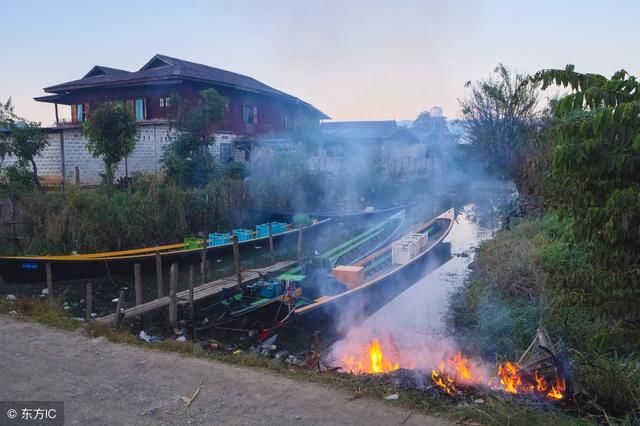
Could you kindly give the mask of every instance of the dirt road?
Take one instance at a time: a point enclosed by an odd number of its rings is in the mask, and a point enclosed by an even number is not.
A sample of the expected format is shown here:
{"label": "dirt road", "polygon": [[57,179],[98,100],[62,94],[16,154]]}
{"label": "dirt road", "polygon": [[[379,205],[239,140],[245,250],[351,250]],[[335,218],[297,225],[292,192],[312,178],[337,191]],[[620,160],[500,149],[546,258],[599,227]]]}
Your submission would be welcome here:
{"label": "dirt road", "polygon": [[[153,351],[135,347],[110,343],[103,338],[90,339],[78,334],[55,330],[34,324],[22,322],[0,315],[0,400],[63,400],[65,404],[65,424],[96,425],[153,424],[226,424],[365,424],[398,425],[409,411],[395,406],[393,402],[363,398],[348,402],[349,394],[325,385],[293,380],[269,372]],[[443,419],[414,412],[404,424],[445,425],[451,424]],[[184,414],[175,414],[182,404],[181,396],[189,396],[201,385],[200,393]]]}

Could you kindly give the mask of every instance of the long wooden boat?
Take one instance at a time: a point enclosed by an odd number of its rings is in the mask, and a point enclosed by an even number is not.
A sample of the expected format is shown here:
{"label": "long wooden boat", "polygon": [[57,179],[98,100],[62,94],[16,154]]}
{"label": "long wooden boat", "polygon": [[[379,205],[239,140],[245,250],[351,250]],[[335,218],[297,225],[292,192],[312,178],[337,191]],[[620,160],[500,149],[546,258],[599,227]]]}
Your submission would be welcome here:
{"label": "long wooden boat", "polygon": [[[295,322],[315,328],[322,328],[339,334],[341,322],[347,322],[350,327],[361,322],[415,283],[425,271],[426,266],[424,260],[437,250],[452,228],[455,216],[454,209],[450,209],[431,220],[414,228],[408,235],[428,235],[428,242],[416,256],[401,264],[393,262],[392,243],[355,263],[354,266],[363,267],[365,278],[362,283],[348,284],[344,283],[343,290],[333,294],[325,294],[310,300],[301,300],[293,311],[282,318],[276,327]],[[304,286],[301,293],[305,294]]]}
{"label": "long wooden boat", "polygon": [[[200,310],[199,315],[202,319],[206,318],[209,325],[204,327],[197,327],[198,331],[241,319],[245,327],[253,320],[260,317],[263,312],[275,309],[281,304],[287,281],[295,281],[299,284],[305,281],[308,273],[315,276],[321,271],[330,271],[336,265],[351,265],[363,259],[388,244],[404,223],[405,210],[391,216],[349,240],[323,253],[312,258],[302,266],[298,265],[271,279],[267,278],[259,281],[237,292],[223,295],[217,302]],[[271,321],[275,320],[272,313]]]}
{"label": "long wooden boat", "polygon": [[379,209],[375,208],[344,212],[339,211],[329,212],[289,212],[265,210],[255,209],[251,209],[252,218],[257,221],[276,220],[291,220],[297,214],[305,215],[319,219],[333,218],[338,219],[352,219],[375,220],[380,219],[401,211],[406,210],[416,205],[416,202],[397,206]]}
{"label": "long wooden boat", "polygon": [[[194,261],[202,256],[202,244],[196,248],[189,248],[188,242],[175,244],[118,251],[81,254],[41,256],[8,256],[0,257],[0,276],[6,281],[15,283],[36,282],[42,282],[46,280],[46,263],[50,264],[54,281],[69,280],[102,276],[124,271],[133,271],[133,263],[148,264],[154,264],[156,253],[160,254],[164,266],[171,263]],[[208,258],[217,257],[232,252],[233,243],[226,243],[207,247],[206,254]],[[312,236],[326,225],[330,223],[332,219],[322,219],[303,227],[304,236]],[[244,249],[267,245],[269,236],[248,239],[239,242],[239,248]],[[282,243],[287,240],[297,238],[299,229],[293,228],[272,236],[274,242]]]}

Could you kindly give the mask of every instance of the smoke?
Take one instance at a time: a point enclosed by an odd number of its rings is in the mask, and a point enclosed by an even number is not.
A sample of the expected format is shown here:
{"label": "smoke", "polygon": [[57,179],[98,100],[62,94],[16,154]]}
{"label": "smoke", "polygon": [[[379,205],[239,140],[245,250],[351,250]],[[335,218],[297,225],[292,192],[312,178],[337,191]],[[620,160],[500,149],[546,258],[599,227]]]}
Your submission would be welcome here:
{"label": "smoke", "polygon": [[[345,357],[367,360],[369,344],[377,338],[383,353],[402,367],[431,370],[460,351],[445,323],[450,293],[463,283],[473,256],[472,249],[500,225],[500,212],[504,203],[514,195],[511,183],[488,176],[485,165],[472,159],[466,147],[458,144],[450,137],[438,137],[416,145],[378,146],[367,142],[364,133],[361,140],[334,145],[316,134],[294,150],[280,156],[253,160],[250,169],[250,193],[259,209],[295,212],[337,211],[360,211],[368,206],[383,208],[411,202],[418,204],[407,213],[406,226],[402,233],[452,207],[458,212],[457,220],[446,242],[422,261],[421,269],[397,285],[368,296],[350,298],[344,303],[336,304],[329,315],[333,320],[331,330],[325,331],[323,341],[330,346],[327,363],[345,367]],[[389,173],[389,163],[407,154],[428,156],[431,162],[426,176],[415,173]],[[350,221],[326,227],[327,238],[340,243],[359,232],[367,224]],[[487,363],[471,360],[474,369],[484,376],[488,372]],[[500,307],[487,305],[487,310],[495,313],[499,323]],[[415,148],[426,149],[420,155]]]}

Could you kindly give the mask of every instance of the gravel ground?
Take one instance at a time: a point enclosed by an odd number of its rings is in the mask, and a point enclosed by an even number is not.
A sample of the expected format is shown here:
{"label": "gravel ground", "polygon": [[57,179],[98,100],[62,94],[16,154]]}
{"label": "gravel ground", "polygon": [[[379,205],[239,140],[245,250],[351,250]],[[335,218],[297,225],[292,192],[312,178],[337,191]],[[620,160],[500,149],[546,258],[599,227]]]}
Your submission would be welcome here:
{"label": "gravel ground", "polygon": [[[217,424],[312,424],[399,425],[409,411],[386,401],[361,398],[347,402],[350,394],[326,385],[294,380],[266,371],[242,367],[112,343],[103,338],[89,339],[81,334],[57,330],[0,316],[0,400],[62,400],[65,404],[65,424],[98,425],[190,424],[194,425]],[[413,412],[404,424],[447,425],[451,423],[441,418]],[[200,385],[201,390],[188,409],[180,414],[183,396],[191,396]],[[0,425],[5,420],[4,413],[0,413]]]}

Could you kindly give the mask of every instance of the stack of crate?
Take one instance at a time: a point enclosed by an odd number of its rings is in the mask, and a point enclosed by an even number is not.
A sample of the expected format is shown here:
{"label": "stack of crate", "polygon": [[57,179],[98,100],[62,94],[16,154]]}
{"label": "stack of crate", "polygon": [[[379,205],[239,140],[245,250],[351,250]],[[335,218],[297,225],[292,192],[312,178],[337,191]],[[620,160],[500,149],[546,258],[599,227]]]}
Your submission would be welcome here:
{"label": "stack of crate", "polygon": [[233,235],[237,236],[239,242],[246,241],[252,239],[255,232],[249,229],[234,229],[233,231]]}
{"label": "stack of crate", "polygon": [[422,252],[427,245],[428,238],[426,234],[416,233],[410,233],[400,239],[392,244],[392,263],[403,265],[408,263]]}
{"label": "stack of crate", "polygon": [[[269,223],[262,224],[256,225],[257,238],[268,237],[269,233]],[[272,222],[272,235],[280,234],[286,231],[287,224],[278,222]]]}
{"label": "stack of crate", "polygon": [[231,235],[227,233],[210,233],[208,238],[208,242],[209,246],[217,246],[226,244],[230,243],[231,237]]}

